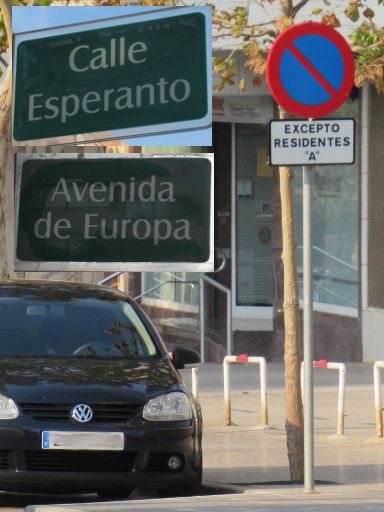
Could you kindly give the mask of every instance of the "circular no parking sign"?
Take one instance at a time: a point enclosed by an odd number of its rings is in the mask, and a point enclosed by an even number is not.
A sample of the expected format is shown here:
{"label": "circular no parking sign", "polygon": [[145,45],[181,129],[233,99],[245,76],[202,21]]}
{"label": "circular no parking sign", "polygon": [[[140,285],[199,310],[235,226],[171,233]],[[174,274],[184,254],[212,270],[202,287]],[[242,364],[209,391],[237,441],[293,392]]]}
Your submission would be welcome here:
{"label": "circular no parking sign", "polygon": [[353,54],[346,40],[335,29],[323,24],[312,22],[307,22],[290,27],[280,35],[272,46],[267,59],[267,83],[271,93],[276,102],[289,112],[305,118],[315,118],[322,117],[336,110],[348,97],[354,82],[354,63]]}

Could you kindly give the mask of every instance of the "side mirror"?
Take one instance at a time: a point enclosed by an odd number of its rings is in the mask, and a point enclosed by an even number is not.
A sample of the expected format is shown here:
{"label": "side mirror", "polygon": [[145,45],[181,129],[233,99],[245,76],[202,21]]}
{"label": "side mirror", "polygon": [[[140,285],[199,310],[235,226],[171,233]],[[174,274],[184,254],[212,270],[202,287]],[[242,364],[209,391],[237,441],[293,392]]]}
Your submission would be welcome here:
{"label": "side mirror", "polygon": [[171,354],[171,358],[175,367],[178,369],[182,369],[186,367],[194,367],[199,365],[201,361],[198,353],[193,350],[186,348],[180,347],[176,347]]}

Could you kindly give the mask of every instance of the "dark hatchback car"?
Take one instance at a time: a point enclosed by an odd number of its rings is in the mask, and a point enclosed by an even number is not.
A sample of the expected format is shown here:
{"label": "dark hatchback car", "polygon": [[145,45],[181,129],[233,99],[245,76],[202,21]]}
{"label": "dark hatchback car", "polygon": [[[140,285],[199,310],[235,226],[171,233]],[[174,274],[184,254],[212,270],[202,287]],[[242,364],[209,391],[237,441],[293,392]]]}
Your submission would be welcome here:
{"label": "dark hatchback car", "polygon": [[54,281],[24,281],[0,280],[0,490],[48,492],[98,492],[101,496],[128,495],[134,487],[166,488],[171,492],[195,492],[201,484],[202,468],[202,421],[199,403],[186,387],[177,369],[198,362],[198,354],[187,349],[175,349],[170,357],[161,339],[152,324],[132,299],[116,290],[106,287]]}

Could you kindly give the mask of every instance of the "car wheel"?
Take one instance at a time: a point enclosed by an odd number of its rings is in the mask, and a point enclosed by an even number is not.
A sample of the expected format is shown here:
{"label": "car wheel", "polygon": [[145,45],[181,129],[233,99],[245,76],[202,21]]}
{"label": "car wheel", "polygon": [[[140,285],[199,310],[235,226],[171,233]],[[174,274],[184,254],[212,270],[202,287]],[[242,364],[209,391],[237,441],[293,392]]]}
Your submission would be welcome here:
{"label": "car wheel", "polygon": [[105,489],[107,490],[99,490],[97,493],[100,498],[104,499],[117,500],[121,500],[125,499],[129,497],[133,491],[133,489],[115,490]]}

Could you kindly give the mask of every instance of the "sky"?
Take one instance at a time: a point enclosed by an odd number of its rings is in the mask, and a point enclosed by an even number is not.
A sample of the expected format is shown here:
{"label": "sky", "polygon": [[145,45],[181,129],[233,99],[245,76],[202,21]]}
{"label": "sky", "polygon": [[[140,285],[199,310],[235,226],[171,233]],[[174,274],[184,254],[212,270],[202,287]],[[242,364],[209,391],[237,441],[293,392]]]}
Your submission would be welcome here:
{"label": "sky", "polygon": [[[119,7],[62,7],[58,6],[52,7],[34,7],[12,7],[12,22],[13,34],[17,33],[56,27],[64,25],[96,20],[141,12],[145,10],[155,10],[159,7],[137,7],[133,6]],[[169,134],[153,135],[145,137],[132,137],[124,141],[128,144],[134,146],[207,146],[211,145],[211,128]]]}

